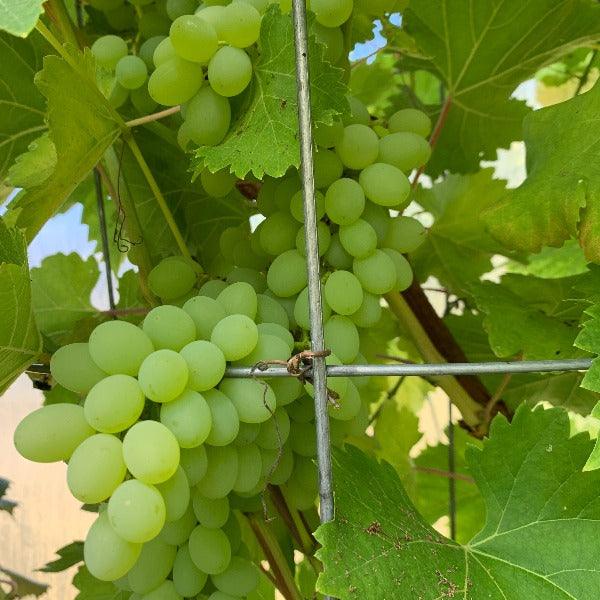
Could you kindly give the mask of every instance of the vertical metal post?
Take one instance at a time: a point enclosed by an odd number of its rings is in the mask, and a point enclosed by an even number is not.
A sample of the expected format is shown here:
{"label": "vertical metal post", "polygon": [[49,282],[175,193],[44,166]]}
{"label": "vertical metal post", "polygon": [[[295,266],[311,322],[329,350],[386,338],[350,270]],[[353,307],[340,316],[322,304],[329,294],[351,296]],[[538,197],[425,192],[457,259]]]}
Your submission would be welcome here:
{"label": "vertical metal post", "polygon": [[115,310],[114,288],[112,276],[112,269],[110,257],[110,249],[108,240],[106,216],[104,206],[104,195],[102,189],[102,183],[100,173],[98,169],[94,169],[94,180],[97,203],[97,209],[99,220],[100,231],[102,243],[102,250],[106,271],[107,289],[109,304],[111,311]]}
{"label": "vertical metal post", "polygon": [[[305,0],[293,0],[293,15],[296,57],[296,72],[298,103],[298,115],[305,224],[305,231],[312,351],[317,352],[324,350],[324,341],[318,247],[316,207],[313,168],[310,91],[308,60],[308,41]],[[315,357],[313,361],[313,371],[315,398],[315,413],[320,504],[320,517],[322,523],[331,521],[334,516],[334,505],[332,485],[332,474],[325,358]]]}

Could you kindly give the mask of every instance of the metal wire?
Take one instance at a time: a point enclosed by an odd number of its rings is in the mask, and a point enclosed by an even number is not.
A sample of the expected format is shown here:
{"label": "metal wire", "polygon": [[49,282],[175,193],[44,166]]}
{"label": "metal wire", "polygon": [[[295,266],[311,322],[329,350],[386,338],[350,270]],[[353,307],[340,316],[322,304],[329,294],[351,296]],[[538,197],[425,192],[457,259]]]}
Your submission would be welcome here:
{"label": "metal wire", "polygon": [[[308,41],[305,0],[293,0],[293,17],[296,59],[296,72],[298,107],[298,116],[305,225],[305,231],[311,335],[311,344],[313,352],[319,352],[325,349],[323,327],[318,246],[316,206],[313,167],[309,69],[308,64]],[[334,516],[334,508],[329,424],[325,358],[315,357],[313,361],[313,381],[315,393],[315,417],[317,452],[319,479],[320,517],[322,524],[331,521]]]}

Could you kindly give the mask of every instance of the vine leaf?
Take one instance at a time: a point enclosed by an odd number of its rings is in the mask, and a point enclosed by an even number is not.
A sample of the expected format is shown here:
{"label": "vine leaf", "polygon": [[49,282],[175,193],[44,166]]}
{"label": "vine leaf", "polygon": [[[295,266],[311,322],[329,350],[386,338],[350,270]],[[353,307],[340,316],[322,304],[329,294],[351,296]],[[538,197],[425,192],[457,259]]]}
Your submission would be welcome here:
{"label": "vine leaf", "polygon": [[561,409],[532,409],[522,406],[510,424],[500,415],[493,421],[489,437],[481,450],[470,446],[466,452],[467,465],[484,499],[487,515],[484,527],[467,545],[461,546],[445,538],[426,524],[411,503],[391,466],[377,463],[358,450],[348,447],[346,452],[336,451],[334,457],[337,508],[335,521],[321,527],[315,534],[324,547],[318,552],[325,571],[319,578],[318,589],[342,600],[360,598],[364,600],[461,597],[469,600],[519,598],[542,598],[588,600],[596,599],[600,576],[597,566],[600,528],[600,472],[581,472],[593,445],[587,433],[571,437],[568,413]]}
{"label": "vine leaf", "polygon": [[42,349],[41,337],[36,325],[32,309],[31,295],[26,248],[26,242],[22,233],[14,228],[8,228],[0,218],[0,313],[2,317],[0,321],[0,394],[13,382],[15,378],[31,364]]}
{"label": "vine leaf", "polygon": [[59,57],[51,55],[44,57],[44,69],[35,76],[36,85],[47,99],[47,116],[50,138],[56,149],[57,162],[53,174],[40,185],[31,188],[20,194],[10,206],[12,222],[25,231],[30,242],[43,225],[60,207],[101,158],[105,151],[115,140],[121,131],[114,112],[95,84],[94,63],[89,50],[84,54],[74,52],[70,55],[77,66],[76,70]]}
{"label": "vine leaf", "polygon": [[[294,30],[290,15],[282,15],[278,7],[272,6],[263,18],[260,39],[261,52],[255,64],[253,81],[238,103],[233,106],[232,125],[229,136],[219,145],[214,147],[199,147],[193,166],[198,169],[204,163],[212,172],[225,168],[242,178],[250,172],[259,179],[265,174],[277,177],[283,176],[290,166],[299,166],[300,158],[298,139],[294,41]],[[345,96],[347,89],[343,81],[343,71],[330,65],[324,58],[324,48],[311,37],[309,41],[309,65],[311,80],[312,116],[314,122],[331,124],[335,116],[349,110]]]}
{"label": "vine leaf", "polygon": [[80,566],[77,572],[73,579],[73,584],[79,591],[74,600],[128,600],[130,592],[120,590],[111,582],[106,582],[98,580],[89,572],[85,566]]}
{"label": "vine leaf", "polygon": [[43,12],[43,0],[0,0],[0,29],[6,31],[14,36],[25,37],[33,30],[40,16]]}
{"label": "vine leaf", "polygon": [[41,35],[35,33],[25,40],[13,37],[0,31],[0,53],[3,58],[0,62],[0,183],[4,180],[10,166],[18,155],[26,151],[29,144],[45,130],[44,115],[45,108],[44,99],[33,80],[34,74],[42,68],[42,59],[48,48]]}
{"label": "vine leaf", "polygon": [[405,28],[414,38],[425,55],[432,56],[429,64],[444,82],[451,104],[446,123],[427,170],[435,175],[447,169],[453,172],[477,171],[480,159],[495,159],[497,147],[507,147],[511,141],[521,139],[521,121],[529,110],[524,103],[509,98],[516,87],[542,66],[552,62],[574,48],[595,42],[600,34],[600,6],[590,0],[502,0],[421,0],[411,3],[405,15]]}
{"label": "vine leaf", "polygon": [[57,160],[55,147],[50,138],[48,132],[44,132],[41,136],[30,143],[26,152],[17,157],[15,162],[10,168],[8,172],[8,183],[14,187],[25,188],[25,189],[43,184],[53,172],[56,167]]}
{"label": "vine leaf", "polygon": [[485,216],[485,221],[490,232],[506,246],[528,252],[538,252],[542,246],[560,246],[571,237],[578,238],[589,261],[600,262],[600,247],[597,242],[597,233],[600,226],[599,180],[600,174],[597,157],[600,146],[600,85],[596,84],[590,91],[563,103],[534,112],[524,122],[524,136],[527,148],[529,176],[522,185],[510,193],[495,206],[490,208]]}
{"label": "vine leaf", "polygon": [[574,343],[576,347],[596,355],[591,367],[586,373],[581,384],[583,388],[596,392],[600,392],[600,358],[597,357],[600,355],[600,304],[595,303],[584,311],[587,318],[584,322],[581,330]]}

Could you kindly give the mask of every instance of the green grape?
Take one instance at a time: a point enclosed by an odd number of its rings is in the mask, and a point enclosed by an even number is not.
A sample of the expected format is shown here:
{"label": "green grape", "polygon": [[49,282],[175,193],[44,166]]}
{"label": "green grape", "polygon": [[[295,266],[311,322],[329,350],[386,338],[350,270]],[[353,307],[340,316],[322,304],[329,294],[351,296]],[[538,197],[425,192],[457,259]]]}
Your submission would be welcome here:
{"label": "green grape", "polygon": [[318,488],[308,488],[297,482],[295,480],[292,476],[286,483],[284,490],[285,496],[289,504],[294,508],[301,511],[305,511],[314,508],[316,498],[318,494]]}
{"label": "green grape", "polygon": [[189,300],[184,304],[183,308],[192,318],[195,324],[198,337],[205,340],[210,339],[213,329],[218,322],[227,316],[225,310],[216,299],[206,296],[195,296]]}
{"label": "green grape", "polygon": [[148,76],[148,71],[145,62],[138,56],[129,55],[121,58],[118,62],[115,68],[116,79],[121,86],[126,89],[131,90],[139,88],[145,83]]}
{"label": "green grape", "polygon": [[148,284],[152,292],[166,302],[182,296],[192,290],[196,282],[196,271],[192,262],[186,260],[181,257],[169,257],[164,259],[150,271],[148,278]]}
{"label": "green grape", "polygon": [[359,180],[367,198],[376,204],[387,207],[396,207],[400,206],[404,207],[408,200],[410,193],[410,182],[404,173],[399,169],[391,165],[383,163],[376,163],[367,167],[360,173]]}
{"label": "green grape", "polygon": [[289,319],[285,310],[277,301],[270,297],[263,294],[257,294],[257,306],[256,323],[258,324],[267,323],[279,325],[285,329],[289,329]]}
{"label": "green grape", "polygon": [[212,427],[206,441],[206,443],[212,446],[225,446],[230,444],[234,441],[238,434],[240,425],[237,411],[234,405],[228,397],[217,389],[213,389],[205,392],[205,398],[211,412],[212,422]]}
{"label": "green grape", "polygon": [[343,270],[339,270],[330,274],[325,283],[324,290],[325,299],[332,310],[342,315],[350,315],[354,313],[359,309],[363,302],[363,291],[360,283],[354,274]]}
{"label": "green grape", "polygon": [[223,13],[222,30],[223,40],[231,46],[239,48],[247,48],[259,40],[261,21],[261,16],[258,10],[251,5],[243,2],[235,1],[226,7]]}
{"label": "green grape", "polygon": [[394,263],[396,274],[396,283],[394,289],[396,291],[403,291],[409,288],[413,280],[413,274],[411,266],[405,257],[395,250],[387,248],[383,248],[382,251],[390,257]]}
{"label": "green grape", "polygon": [[138,56],[144,61],[146,65],[149,70],[153,70],[156,66],[153,59],[156,48],[166,39],[169,39],[164,36],[160,35],[149,38],[140,45]]}
{"label": "green grape", "polygon": [[350,106],[350,115],[344,118],[343,121],[344,125],[358,124],[369,125],[371,118],[367,108],[360,100],[353,96],[349,96],[347,99]]}
{"label": "green grape", "polygon": [[252,319],[245,315],[237,314],[227,316],[223,319],[215,326],[211,335],[211,342],[219,347],[228,361],[234,361],[242,358],[252,352],[258,341],[258,330],[256,325]]}
{"label": "green grape", "polygon": [[186,124],[184,121],[180,126],[177,131],[177,143],[180,148],[185,152],[187,152],[189,146],[192,140],[187,130]]}
{"label": "green grape", "polygon": [[123,452],[126,465],[131,474],[136,478],[145,483],[154,484],[161,483],[173,476],[179,463],[180,450],[177,440],[170,430],[162,424],[155,421],[146,420],[136,423],[127,433],[123,441]]}
{"label": "green grape", "polygon": [[276,256],[283,254],[284,252],[293,248],[295,244],[296,235],[299,229],[298,223],[289,213],[277,211],[270,216],[261,224],[260,231],[260,243],[263,250],[269,255]]}
{"label": "green grape", "polygon": [[253,6],[257,10],[261,13],[264,13],[267,9],[270,4],[272,4],[271,0],[238,0],[244,2]]}
{"label": "green grape", "polygon": [[137,562],[129,572],[128,577],[129,584],[132,590],[139,594],[146,594],[157,588],[165,581],[173,566],[176,555],[177,549],[174,545],[168,544],[158,537],[143,545],[141,553]]}
{"label": "green grape", "polygon": [[187,449],[181,448],[180,465],[184,470],[188,479],[190,486],[193,487],[203,478],[206,473],[208,462],[205,447],[201,445],[194,448]]}
{"label": "green grape", "polygon": [[187,389],[174,400],[161,406],[160,413],[160,421],[175,437],[181,448],[193,448],[203,443],[208,436],[212,426],[211,412],[205,398],[197,392]]}
{"label": "green grape", "polygon": [[262,423],[270,418],[275,409],[276,405],[275,396],[270,386],[263,381],[259,381],[252,379],[226,379],[221,384],[220,388],[223,393],[230,398],[237,410],[241,422],[252,423]]}
{"label": "green grape", "polygon": [[385,253],[380,250],[377,250],[368,257],[354,260],[353,271],[366,291],[376,295],[383,295],[393,290],[396,284],[397,276],[395,265],[393,260]]}
{"label": "green grape", "polygon": [[257,436],[259,432],[260,428],[260,424],[250,423],[240,423],[238,435],[235,437],[234,443],[238,448],[246,446],[253,443]]}
{"label": "green grape", "polygon": [[239,465],[237,477],[232,490],[238,493],[247,493],[252,491],[260,481],[262,470],[262,463],[261,454],[258,445],[251,443],[237,448],[238,456],[238,465]]}
{"label": "green grape", "polygon": [[[332,148],[338,144],[342,137],[344,132],[344,126],[341,121],[334,121],[333,125],[325,125],[321,123],[317,123],[313,128],[313,138],[316,145],[325,148]],[[323,27],[315,23],[315,26],[319,26],[319,28],[324,29]],[[317,39],[319,39],[318,33],[317,35]]]}
{"label": "green grape", "polygon": [[284,328],[282,325],[275,323],[260,323],[257,327],[260,334],[265,334],[278,337],[287,344],[291,354],[293,350],[295,343],[293,336],[290,332],[288,327]]}
{"label": "green grape", "polygon": [[149,312],[144,319],[142,326],[143,331],[147,334],[156,349],[167,349],[178,351],[191,342],[196,339],[196,328],[193,320],[186,311],[178,307],[170,305],[157,306]]}
{"label": "green grape", "polygon": [[93,576],[102,581],[114,581],[126,575],[137,561],[142,549],[141,544],[128,542],[120,537],[114,530],[109,521],[107,511],[101,513],[88,531],[84,544],[83,554],[86,567]]}
{"label": "green grape", "polygon": [[289,437],[291,449],[297,454],[306,457],[314,457],[316,454],[316,439],[315,426],[311,423],[300,423],[296,422],[293,428],[291,428]]}
{"label": "green grape", "polygon": [[189,373],[186,361],[181,355],[171,349],[162,349],[154,352],[145,359],[139,370],[139,383],[146,397],[155,402],[164,403],[173,401],[183,392],[187,384]]}
{"label": "green grape", "polygon": [[[344,396],[347,390],[349,379],[345,377],[328,378],[327,384],[329,389],[336,393],[340,397]],[[327,365],[336,365],[338,366],[344,364],[336,355],[332,353],[325,360]],[[314,399],[314,387],[308,382],[304,385],[306,393]]]}
{"label": "green grape", "polygon": [[183,516],[178,520],[171,522],[166,522],[159,536],[160,540],[166,543],[177,547],[187,541],[192,530],[198,524],[191,504],[190,502]]}
{"label": "green grape", "polygon": [[279,181],[265,175],[256,200],[258,211],[263,215],[268,216],[277,210],[275,200],[275,195],[279,182]]}
{"label": "green grape", "polygon": [[287,342],[282,340],[280,336],[262,333],[259,333],[259,337],[258,342],[254,350],[242,360],[234,364],[238,366],[251,365],[256,365],[260,363],[276,360],[287,361],[290,356],[290,350]]}
{"label": "green grape", "polygon": [[379,297],[363,290],[363,302],[357,311],[350,315],[350,319],[359,327],[366,328],[374,327],[380,320],[382,313],[382,309]]}
{"label": "green grape", "polygon": [[127,56],[128,50],[126,42],[122,38],[115,35],[106,35],[99,38],[92,44],[91,49],[93,55],[99,65],[109,70],[114,70],[117,64],[123,57]]}
{"label": "green grape", "polygon": [[[317,225],[318,250],[319,256],[323,256],[327,251],[331,242],[331,233],[328,225],[323,222],[318,222]],[[296,247],[302,256],[306,256],[306,241],[305,239],[306,235],[305,226],[302,226],[296,236]]]}
{"label": "green grape", "polygon": [[365,195],[361,186],[355,180],[348,178],[342,178],[334,182],[328,189],[325,196],[325,205],[327,214],[331,221],[340,225],[350,225],[358,220],[361,216],[365,208]]}
{"label": "green grape", "polygon": [[187,386],[193,390],[199,392],[203,392],[211,389],[219,383],[225,373],[226,365],[226,361],[222,351],[214,344],[210,342],[201,340],[193,342],[185,346],[180,353],[187,363],[189,374]]}
{"label": "green grape", "polygon": [[[149,10],[145,10],[138,21],[138,29],[142,39],[148,39],[155,36],[168,34],[171,22],[167,15],[158,10],[150,8]],[[155,5],[157,9],[161,4],[160,3]]]}
{"label": "green grape", "polygon": [[327,27],[339,27],[349,19],[352,13],[353,5],[353,0],[312,0],[311,7],[316,16],[317,22]]}
{"label": "green grape", "polygon": [[59,403],[41,407],[23,418],[18,425],[14,434],[14,444],[20,455],[31,461],[44,463],[62,461],[67,461],[80,444],[95,433],[84,417],[84,410],[81,406],[65,403]]}
{"label": "green grape", "polygon": [[345,167],[355,170],[363,169],[374,163],[377,159],[379,151],[379,139],[376,133],[368,126],[359,124],[345,126],[343,136],[335,147],[335,150]]}
{"label": "green grape", "polygon": [[383,244],[383,241],[387,233],[391,219],[389,209],[382,207],[367,200],[365,207],[365,209],[361,218],[369,223],[376,232],[379,245]]}
{"label": "green grape", "polygon": [[337,406],[329,403],[328,411],[330,416],[335,419],[343,421],[348,421],[357,416],[361,409],[362,404],[360,394],[355,385],[350,380],[346,394],[337,401]]}
{"label": "green grape", "polygon": [[276,295],[285,298],[292,296],[298,293],[306,286],[307,282],[306,260],[299,251],[295,250],[289,250],[276,257],[269,269],[267,275],[267,283],[271,291]]}
{"label": "green grape", "polygon": [[105,377],[106,373],[99,368],[93,361],[89,351],[89,345],[86,343],[73,343],[60,348],[51,356],[50,363],[50,370],[51,374],[56,381],[65,388],[78,394],[85,394],[97,383]]}
{"label": "green grape", "polygon": [[215,446],[207,446],[206,448],[208,463],[207,471],[203,479],[197,484],[196,489],[205,496],[212,499],[222,498],[228,495],[232,490],[238,475],[238,455],[235,447],[230,445],[221,447]]}
{"label": "green grape", "polygon": [[106,20],[111,28],[118,31],[124,31],[136,26],[135,25],[135,11],[131,5],[124,4],[115,9],[105,12]]}
{"label": "green grape", "polygon": [[99,503],[107,499],[124,479],[126,472],[126,467],[123,459],[122,444],[120,440],[114,436],[105,434],[97,434],[86,439],[76,448],[69,461],[67,472],[67,481],[69,489],[75,498],[86,504],[94,504]]}
{"label": "green grape", "polygon": [[173,568],[173,584],[177,592],[182,596],[186,598],[194,597],[201,592],[207,582],[208,576],[197,568],[191,558],[188,545],[187,544],[178,549]]}
{"label": "green grape", "polygon": [[[203,284],[199,290],[199,295],[211,298],[216,300],[217,296],[229,285],[225,282],[220,280],[211,280]],[[223,317],[227,315],[224,314]]]}
{"label": "green grape", "polygon": [[[178,57],[173,57],[161,63],[151,75],[148,81],[148,90],[151,97],[160,105],[173,106],[185,103],[192,99],[199,91],[204,81],[204,75],[201,67],[196,63],[184,60]],[[190,124],[190,135],[195,142],[193,124]],[[186,116],[190,115],[188,110]]]}
{"label": "green grape", "polygon": [[[344,38],[342,30],[338,27],[326,27],[317,22],[315,22],[313,26],[313,32],[317,41],[321,43],[325,48],[325,56],[328,61],[333,64],[337,63],[344,54]],[[315,140],[317,141],[316,135]]]}
{"label": "green grape", "polygon": [[227,536],[230,542],[232,553],[237,553],[242,545],[242,534],[240,525],[237,517],[234,511],[231,509],[229,517],[222,529]]}
{"label": "green grape", "polygon": [[224,6],[220,5],[208,6],[205,2],[197,9],[195,14],[213,26],[219,40],[223,40],[223,32],[226,15],[224,8]]}
{"label": "green grape", "polygon": [[[259,255],[253,251],[249,237],[248,237],[239,241],[234,250],[234,265],[239,267],[252,268],[258,270],[264,270],[266,267],[269,261],[266,255],[262,251]],[[226,271],[229,272],[230,268]]]}
{"label": "green grape", "polygon": [[254,289],[250,284],[243,282],[239,282],[230,285],[217,297],[217,301],[222,305],[228,315],[247,315],[251,320],[255,318],[257,310],[257,295]]}
{"label": "green grape", "polygon": [[215,499],[206,498],[197,490],[195,490],[192,500],[194,514],[200,525],[206,528],[213,529],[219,529],[223,527],[229,518],[230,512],[229,501],[227,497]]}
{"label": "green grape", "polygon": [[192,560],[198,569],[211,575],[221,573],[228,567],[231,559],[231,546],[229,540],[224,532],[220,529],[210,529],[199,525],[193,530],[189,540],[189,550]]}
{"label": "green grape", "polygon": [[298,398],[302,394],[303,390],[302,385],[298,379],[285,377],[287,378],[270,378],[266,380],[274,391],[277,402],[277,406],[284,406],[289,404]]}
{"label": "green grape", "polygon": [[252,592],[258,585],[259,581],[259,569],[250,561],[241,557],[233,556],[227,569],[221,573],[211,577],[212,581],[219,591],[232,596],[246,596]]}
{"label": "green grape", "polygon": [[412,132],[424,138],[428,136],[431,131],[431,119],[424,113],[416,109],[406,108],[398,111],[391,116],[389,120],[389,129],[391,133],[406,132]]}
{"label": "green grape", "polygon": [[[297,297],[294,308],[294,314],[297,324],[304,329],[310,330],[309,298],[308,287],[306,287]],[[323,321],[327,320],[331,314],[331,308],[326,301],[322,298],[322,305]]]}
{"label": "green grape", "polygon": [[143,596],[141,600],[183,600],[182,596],[178,593],[172,580],[166,580],[156,588]]}
{"label": "green grape", "polygon": [[287,407],[287,410],[290,417],[295,423],[307,423],[313,421],[315,416],[314,405],[314,401],[309,395],[303,395]]}
{"label": "green grape", "polygon": [[209,86],[205,86],[189,102],[186,109],[186,117],[185,121],[188,126],[191,139],[198,145],[214,146],[222,142],[229,130],[231,119],[231,108],[228,99],[218,94]]}
{"label": "green grape", "polygon": [[194,14],[197,7],[197,3],[196,0],[166,0],[166,11],[170,19],[174,21],[179,17],[185,15],[189,15]]}
{"label": "green grape", "polygon": [[[297,295],[293,295],[286,298],[282,298],[274,294],[272,290],[266,289],[265,294],[273,298],[283,307],[287,314],[290,322],[290,330],[294,330],[297,325],[293,313]],[[269,331],[264,327],[267,325],[271,325],[272,333],[278,336],[282,329],[273,324],[260,324],[260,329],[268,333]]]}
{"label": "green grape", "polygon": [[341,177],[344,169],[342,162],[337,154],[331,150],[321,149],[314,154],[314,173],[315,187],[320,189],[329,187],[330,185]]}
{"label": "green grape", "polygon": [[154,350],[151,340],[141,329],[126,321],[111,320],[98,325],[92,332],[89,338],[89,351],[93,361],[105,372],[111,374],[122,374],[134,376],[138,375],[142,363]]}
{"label": "green grape", "polygon": [[290,169],[285,177],[279,181],[275,191],[275,200],[278,210],[285,211],[289,210],[290,200],[298,191],[302,189],[302,184],[296,169]]}
{"label": "green grape", "polygon": [[[292,215],[299,223],[304,223],[304,210],[303,191],[300,190],[291,197],[289,208]],[[316,190],[315,192],[316,210],[317,222],[325,216],[325,196],[320,191]]]}
{"label": "green grape", "polygon": [[339,231],[340,241],[344,249],[352,256],[356,258],[362,258],[371,255],[377,247],[378,240],[376,232],[370,224],[363,219],[359,219],[352,224],[341,226]]}
{"label": "green grape", "polygon": [[151,98],[146,85],[131,91],[130,96],[133,105],[140,114],[144,115],[152,113],[156,109],[157,103]]}
{"label": "green grape", "polygon": [[424,241],[427,234],[427,230],[420,222],[413,218],[404,216],[399,216],[391,220],[384,241],[385,246],[393,249],[401,253],[409,253],[415,251]]}
{"label": "green grape", "polygon": [[208,195],[215,198],[221,198],[226,196],[234,189],[237,178],[227,170],[223,169],[214,173],[210,172],[207,168],[200,173],[200,178],[202,186]]}
{"label": "green grape", "polygon": [[166,508],[166,522],[175,522],[184,516],[189,505],[190,501],[190,486],[185,472],[180,465],[173,476],[163,483],[156,486],[162,497]]}
{"label": "green grape", "polygon": [[332,235],[329,248],[325,255],[325,258],[328,264],[337,269],[348,269],[352,267],[353,257],[347,253],[340,241],[339,232]]}
{"label": "green grape", "polygon": [[272,450],[282,447],[288,439],[290,430],[290,422],[288,414],[285,409],[280,407],[276,409],[274,415],[268,420],[261,424],[260,431],[256,439],[256,444],[262,448]]}
{"label": "green grape", "polygon": [[177,58],[177,54],[169,37],[163,37],[154,50],[152,57],[153,59],[153,66],[157,68],[171,60]]}
{"label": "green grape", "polygon": [[156,537],[160,532],[165,522],[165,503],[159,491],[153,486],[134,479],[131,479],[120,484],[111,497],[108,504],[108,513],[110,524],[118,535],[127,541],[135,543],[145,543]]}
{"label": "green grape", "polygon": [[262,477],[272,485],[281,485],[287,481],[292,473],[294,462],[294,456],[290,445],[286,444],[281,451],[280,449],[273,450],[261,449],[262,465]]}
{"label": "green grape", "polygon": [[[230,284],[244,282],[252,286],[256,293],[259,294],[266,290],[266,276],[258,271],[254,269],[240,267],[236,267],[227,275],[227,282]],[[257,312],[258,310],[258,303],[257,305]]]}
{"label": "green grape", "polygon": [[124,88],[115,81],[112,88],[108,96],[108,100],[110,104],[113,108],[119,108],[124,105],[129,98],[129,91]]}
{"label": "green grape", "polygon": [[218,47],[218,41],[217,34],[213,26],[205,20],[196,15],[183,15],[174,20],[170,28],[169,35],[174,48],[178,55],[183,59],[196,63],[207,63],[215,53]]}
{"label": "green grape", "polygon": [[427,163],[431,155],[431,148],[428,142],[422,137],[411,132],[401,132],[388,135],[380,139],[378,162],[390,164],[405,172],[409,172]]}
{"label": "green grape", "polygon": [[326,347],[331,349],[334,354],[345,364],[349,364],[354,361],[359,352],[360,344],[359,334],[355,324],[347,317],[339,315],[334,315],[325,323],[324,330]]}
{"label": "green grape", "polygon": [[247,53],[242,49],[229,46],[222,46],[214,55],[211,59],[208,66],[208,74],[209,82],[213,90],[222,96],[227,97],[237,96],[247,88],[252,78],[253,70],[252,63]]}

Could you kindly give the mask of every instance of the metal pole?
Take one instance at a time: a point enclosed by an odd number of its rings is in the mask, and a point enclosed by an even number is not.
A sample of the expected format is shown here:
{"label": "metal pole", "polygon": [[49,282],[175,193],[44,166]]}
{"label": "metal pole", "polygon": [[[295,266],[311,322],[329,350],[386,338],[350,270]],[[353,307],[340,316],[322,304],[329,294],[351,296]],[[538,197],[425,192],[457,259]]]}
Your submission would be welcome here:
{"label": "metal pole", "polygon": [[[323,327],[318,246],[316,208],[313,166],[309,69],[308,64],[308,41],[305,0],[293,0],[293,17],[296,59],[296,71],[301,169],[303,188],[307,266],[312,350],[318,352],[325,350]],[[315,357],[313,361],[313,379],[315,394],[315,417],[319,479],[320,517],[322,524],[331,521],[334,517],[334,505],[332,483],[332,470],[330,450],[330,440],[325,358]]]}
{"label": "metal pole", "polygon": [[108,240],[106,216],[104,206],[104,195],[102,189],[102,183],[100,173],[97,168],[93,170],[97,204],[97,209],[99,220],[100,231],[102,243],[102,251],[105,265],[107,285],[107,290],[110,309],[114,311],[116,306],[114,296],[114,289],[112,277],[112,269],[110,257],[110,249]]}

